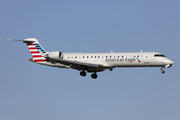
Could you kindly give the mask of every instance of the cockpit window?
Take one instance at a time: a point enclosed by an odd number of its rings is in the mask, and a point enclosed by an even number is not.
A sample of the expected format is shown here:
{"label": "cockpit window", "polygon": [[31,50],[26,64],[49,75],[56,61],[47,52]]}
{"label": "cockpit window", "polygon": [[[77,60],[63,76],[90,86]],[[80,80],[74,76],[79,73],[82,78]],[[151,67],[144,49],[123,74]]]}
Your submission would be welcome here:
{"label": "cockpit window", "polygon": [[161,54],[155,54],[154,57],[165,57],[165,55]]}

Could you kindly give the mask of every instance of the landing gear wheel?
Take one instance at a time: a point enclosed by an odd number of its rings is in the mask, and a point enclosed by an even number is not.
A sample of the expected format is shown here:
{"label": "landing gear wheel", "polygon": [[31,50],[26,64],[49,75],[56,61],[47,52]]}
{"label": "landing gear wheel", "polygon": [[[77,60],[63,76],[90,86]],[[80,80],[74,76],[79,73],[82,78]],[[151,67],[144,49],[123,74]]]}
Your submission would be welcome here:
{"label": "landing gear wheel", "polygon": [[163,74],[166,72],[163,70],[160,72]]}
{"label": "landing gear wheel", "polygon": [[90,76],[94,79],[96,79],[98,77],[96,73],[94,73]]}
{"label": "landing gear wheel", "polygon": [[81,76],[85,77],[86,76],[86,72],[85,71],[81,71],[80,74]]}

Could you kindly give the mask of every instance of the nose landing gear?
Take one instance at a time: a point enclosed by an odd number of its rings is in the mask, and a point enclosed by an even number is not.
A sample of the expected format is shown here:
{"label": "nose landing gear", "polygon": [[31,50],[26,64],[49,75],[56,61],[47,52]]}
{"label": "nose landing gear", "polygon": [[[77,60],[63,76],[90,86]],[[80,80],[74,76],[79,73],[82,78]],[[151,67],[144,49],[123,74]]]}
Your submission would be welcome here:
{"label": "nose landing gear", "polygon": [[164,66],[160,69],[162,74],[164,74],[165,73],[164,68],[165,70],[165,66]]}
{"label": "nose landing gear", "polygon": [[163,70],[161,70],[161,73],[164,74],[166,72]]}

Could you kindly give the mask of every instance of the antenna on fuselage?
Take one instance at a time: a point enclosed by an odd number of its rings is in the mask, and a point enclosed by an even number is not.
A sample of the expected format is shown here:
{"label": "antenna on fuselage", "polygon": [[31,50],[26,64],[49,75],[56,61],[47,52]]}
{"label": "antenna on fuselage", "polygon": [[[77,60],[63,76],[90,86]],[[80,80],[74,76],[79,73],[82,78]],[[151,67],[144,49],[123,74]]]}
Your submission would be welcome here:
{"label": "antenna on fuselage", "polygon": [[139,51],[142,52],[142,50]]}
{"label": "antenna on fuselage", "polygon": [[112,49],[111,52],[112,53],[113,53]]}

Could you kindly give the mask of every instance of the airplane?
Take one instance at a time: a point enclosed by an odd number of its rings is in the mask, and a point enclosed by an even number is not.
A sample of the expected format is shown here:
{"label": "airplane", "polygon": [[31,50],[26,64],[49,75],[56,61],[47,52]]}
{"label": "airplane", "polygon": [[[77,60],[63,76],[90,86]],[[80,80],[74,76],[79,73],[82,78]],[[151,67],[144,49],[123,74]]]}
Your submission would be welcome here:
{"label": "airplane", "polygon": [[40,44],[36,38],[28,38],[23,40],[9,39],[7,40],[16,41],[20,41],[27,44],[28,47],[32,56],[29,60],[35,63],[48,66],[60,68],[74,69],[80,71],[80,75],[84,77],[86,76],[86,72],[91,73],[92,73],[91,76],[94,80],[98,77],[97,72],[101,72],[106,70],[110,70],[111,72],[114,68],[121,67],[139,67],[137,68],[144,67],[161,67],[161,73],[164,74],[165,72],[164,70],[166,67],[169,68],[174,64],[174,62],[166,57],[166,56],[160,53],[156,52],[119,52],[115,53],[111,51],[111,53],[63,53],[60,51],[46,52],[45,50]]}

